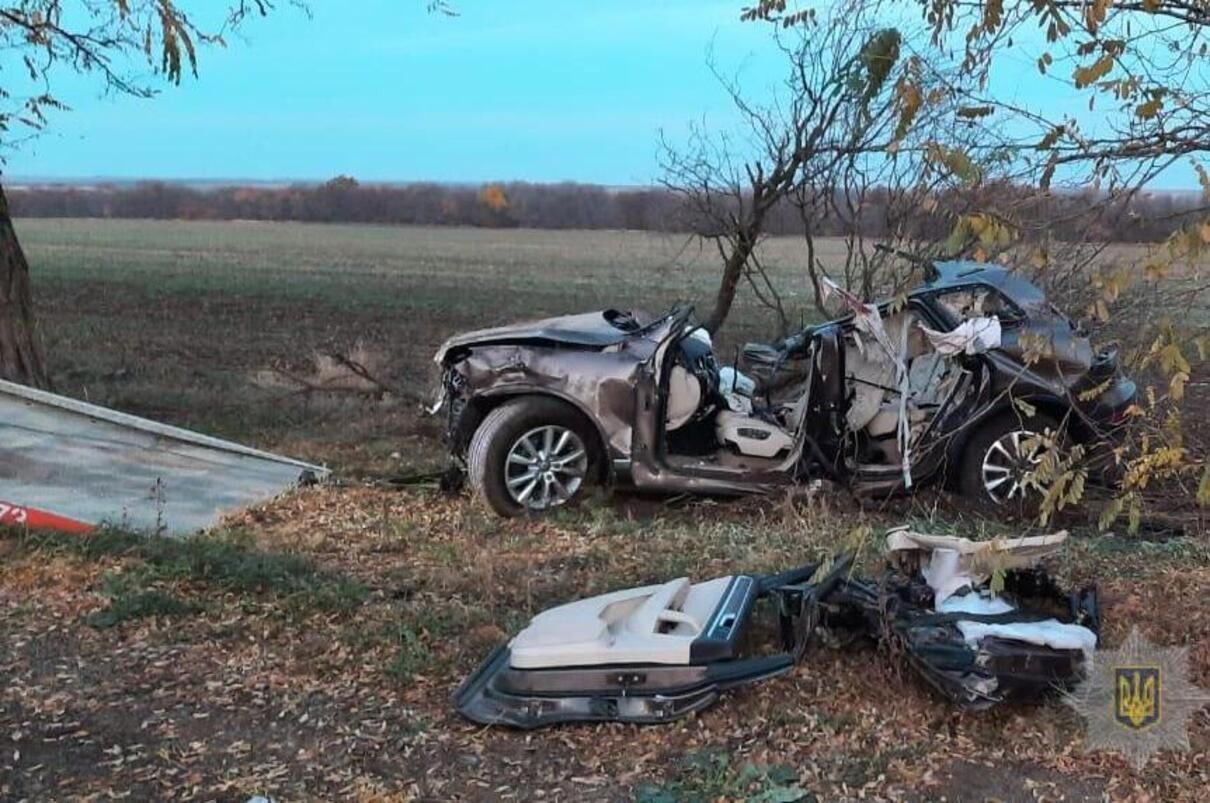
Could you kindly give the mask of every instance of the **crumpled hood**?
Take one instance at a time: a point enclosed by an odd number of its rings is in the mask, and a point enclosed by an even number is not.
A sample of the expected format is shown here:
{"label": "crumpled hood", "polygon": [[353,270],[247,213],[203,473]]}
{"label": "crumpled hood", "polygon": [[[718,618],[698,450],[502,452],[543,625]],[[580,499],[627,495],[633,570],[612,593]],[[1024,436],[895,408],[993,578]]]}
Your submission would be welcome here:
{"label": "crumpled hood", "polygon": [[[612,324],[607,317],[620,314],[613,310],[601,310],[593,312],[555,317],[466,332],[451,337],[444,342],[437,352],[434,359],[439,364],[443,363],[446,354],[454,347],[506,343],[544,342],[590,348],[604,348],[626,340],[634,334]],[[629,313],[641,327],[653,320],[646,312],[634,311]]]}

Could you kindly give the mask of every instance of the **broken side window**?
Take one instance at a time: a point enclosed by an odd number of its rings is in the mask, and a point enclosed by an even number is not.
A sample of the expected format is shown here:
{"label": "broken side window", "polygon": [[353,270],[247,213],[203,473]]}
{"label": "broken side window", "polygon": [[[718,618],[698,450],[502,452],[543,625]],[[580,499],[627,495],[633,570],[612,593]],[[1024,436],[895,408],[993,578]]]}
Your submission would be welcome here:
{"label": "broken side window", "polygon": [[1017,306],[994,288],[984,285],[978,285],[940,292],[935,298],[938,304],[958,323],[981,317],[996,317],[1002,325],[1010,325],[1021,321],[1024,315]]}

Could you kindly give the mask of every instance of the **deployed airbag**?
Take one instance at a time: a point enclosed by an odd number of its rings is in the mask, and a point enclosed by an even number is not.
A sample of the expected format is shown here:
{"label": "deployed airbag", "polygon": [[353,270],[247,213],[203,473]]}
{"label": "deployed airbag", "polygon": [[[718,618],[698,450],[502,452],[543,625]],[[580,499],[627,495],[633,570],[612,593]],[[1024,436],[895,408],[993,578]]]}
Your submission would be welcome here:
{"label": "deployed airbag", "polygon": [[1000,347],[1002,335],[1001,323],[997,317],[979,317],[966,320],[950,332],[940,332],[921,326],[921,328],[937,352],[946,355],[966,354],[971,355],[984,353],[990,350]]}

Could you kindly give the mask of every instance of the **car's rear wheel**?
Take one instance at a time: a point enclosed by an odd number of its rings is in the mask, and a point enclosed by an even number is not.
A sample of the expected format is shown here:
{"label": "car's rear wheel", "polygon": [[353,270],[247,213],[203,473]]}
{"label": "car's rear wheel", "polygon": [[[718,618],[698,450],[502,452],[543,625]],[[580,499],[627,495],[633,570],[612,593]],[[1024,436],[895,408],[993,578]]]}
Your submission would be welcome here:
{"label": "car's rear wheel", "polygon": [[967,497],[989,501],[998,505],[1013,505],[1029,507],[1041,500],[1042,494],[1036,486],[1027,482],[1028,475],[1036,469],[1041,461],[1046,447],[1037,436],[1046,432],[1059,433],[1059,424],[1051,417],[1040,412],[1028,417],[1007,413],[991,420],[981,427],[970,439],[964,452],[960,481],[961,490]]}
{"label": "car's rear wheel", "polygon": [[512,516],[525,512],[538,513],[562,506],[580,497],[599,471],[600,459],[597,437],[591,426],[577,410],[556,399],[530,396],[507,402],[489,413],[474,434],[468,452],[468,474],[477,496],[499,515]]}

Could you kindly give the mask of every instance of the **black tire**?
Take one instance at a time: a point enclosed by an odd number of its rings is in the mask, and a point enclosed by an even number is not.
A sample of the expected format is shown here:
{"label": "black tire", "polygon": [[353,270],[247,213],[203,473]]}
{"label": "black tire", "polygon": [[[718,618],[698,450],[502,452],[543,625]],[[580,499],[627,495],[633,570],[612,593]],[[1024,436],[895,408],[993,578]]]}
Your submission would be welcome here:
{"label": "black tire", "polygon": [[602,455],[598,435],[591,425],[579,411],[558,399],[540,396],[526,396],[506,402],[488,413],[473,435],[467,453],[468,477],[476,496],[493,511],[502,516],[510,517],[526,512],[539,512],[515,500],[507,485],[508,454],[522,437],[536,429],[551,426],[562,427],[574,433],[582,443],[587,457],[584,478],[567,500],[550,506],[554,507],[577,501],[586,495],[586,488],[601,476]]}
{"label": "black tire", "polygon": [[1017,432],[1039,434],[1049,431],[1059,433],[1060,427],[1053,417],[1041,412],[1028,417],[1015,411],[1009,411],[993,418],[982,424],[966,443],[963,453],[958,481],[959,488],[963,495],[971,499],[1006,506],[1011,503],[1026,512],[1041,499],[1037,493],[1023,492],[1014,499],[998,499],[985,487],[984,464],[995,444]]}

